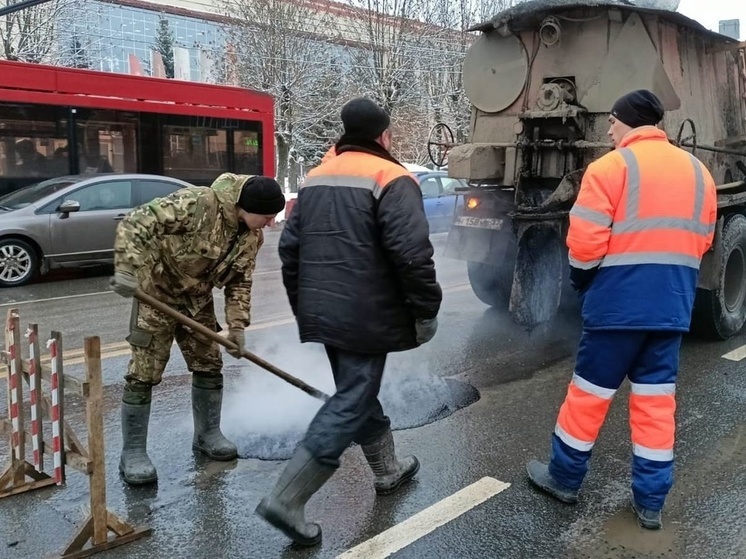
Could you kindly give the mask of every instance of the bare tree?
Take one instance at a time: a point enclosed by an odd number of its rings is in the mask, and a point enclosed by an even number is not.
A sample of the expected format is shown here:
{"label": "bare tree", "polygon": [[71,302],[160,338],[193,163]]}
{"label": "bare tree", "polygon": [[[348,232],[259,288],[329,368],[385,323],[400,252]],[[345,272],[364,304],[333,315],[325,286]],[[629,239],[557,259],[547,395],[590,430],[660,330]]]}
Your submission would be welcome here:
{"label": "bare tree", "polygon": [[419,0],[351,0],[351,4],[365,14],[361,38],[365,48],[359,49],[355,54],[355,72],[358,78],[358,83],[382,105],[387,112],[393,114],[398,104],[409,97],[416,86],[413,82],[416,60],[408,55],[408,47],[414,40],[419,22],[415,21]]}
{"label": "bare tree", "polygon": [[[59,23],[68,10],[73,8],[78,0],[53,0],[47,3],[21,10],[0,18],[0,57],[7,59],[38,63],[45,62],[55,62],[57,54],[61,51],[57,47],[56,34]],[[10,5],[18,3],[18,0],[0,0],[0,6],[4,7]]]}
{"label": "bare tree", "polygon": [[345,48],[336,38],[331,18],[312,4],[282,0],[222,0],[224,13],[231,19],[225,29],[226,41],[231,51],[226,71],[237,77],[238,84],[271,93],[275,99],[275,136],[277,147],[277,179],[282,183],[286,180],[293,191],[297,190],[303,164],[318,159],[337,133],[334,124],[338,119],[340,99],[345,90]]}
{"label": "bare tree", "polygon": [[434,5],[431,11],[431,23],[441,31],[430,37],[431,48],[436,49],[443,53],[439,59],[433,60],[426,74],[425,83],[435,122],[447,122],[453,129],[457,143],[466,141],[468,134],[470,106],[464,90],[462,67],[466,53],[477,36],[467,30],[476,24],[490,19],[502,11],[520,2],[515,0],[434,0]]}

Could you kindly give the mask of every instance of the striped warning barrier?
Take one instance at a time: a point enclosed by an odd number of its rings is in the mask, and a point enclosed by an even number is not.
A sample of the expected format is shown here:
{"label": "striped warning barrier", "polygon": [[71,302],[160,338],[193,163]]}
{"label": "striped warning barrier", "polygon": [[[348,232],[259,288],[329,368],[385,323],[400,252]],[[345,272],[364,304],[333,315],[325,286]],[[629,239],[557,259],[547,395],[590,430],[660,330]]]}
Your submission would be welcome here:
{"label": "striped warning barrier", "polygon": [[42,417],[40,411],[41,374],[38,370],[39,361],[38,356],[38,334],[33,329],[29,328],[26,333],[26,337],[28,341],[29,355],[28,363],[30,395],[31,431],[33,463],[35,468],[38,472],[43,472],[43,459],[41,454],[42,444]]}
{"label": "striped warning barrier", "polygon": [[47,347],[50,353],[51,375],[51,396],[52,404],[51,409],[54,476],[57,485],[63,485],[65,476],[62,457],[63,447],[60,406],[61,406],[60,391],[59,355],[57,342],[54,338],[47,341]]}
{"label": "striped warning barrier", "polygon": [[20,373],[18,365],[18,345],[11,335],[11,342],[9,346],[10,366],[9,383],[10,403],[9,410],[11,425],[11,443],[15,459],[19,460],[23,459],[24,449],[20,434],[22,430],[22,425],[23,419],[20,413],[20,404],[22,401],[22,387],[20,379]]}
{"label": "striped warning barrier", "polygon": [[[88,476],[91,503],[89,516],[68,544],[57,557],[63,559],[84,557],[125,544],[151,534],[150,528],[136,528],[107,509],[103,428],[103,386],[101,366],[101,345],[98,337],[85,338],[85,379],[81,380],[63,373],[62,335],[54,331],[46,344],[49,356],[49,367],[42,363],[37,324],[31,324],[25,334],[28,344],[27,360],[22,359],[20,322],[17,309],[9,309],[5,332],[6,351],[0,354],[8,369],[8,419],[0,419],[0,432],[9,436],[13,451],[10,455],[10,464],[0,475],[0,499],[51,485],[65,485],[67,465]],[[85,424],[88,434],[87,449],[79,440],[65,418],[64,406],[66,387],[85,400]],[[23,386],[26,381],[29,386],[30,430],[24,428],[24,407]],[[52,454],[54,469],[53,476],[44,471],[44,453]],[[43,419],[51,421],[52,442],[44,439]],[[27,460],[25,443],[31,439],[32,463]],[[50,384],[49,396],[42,389],[42,379]]]}

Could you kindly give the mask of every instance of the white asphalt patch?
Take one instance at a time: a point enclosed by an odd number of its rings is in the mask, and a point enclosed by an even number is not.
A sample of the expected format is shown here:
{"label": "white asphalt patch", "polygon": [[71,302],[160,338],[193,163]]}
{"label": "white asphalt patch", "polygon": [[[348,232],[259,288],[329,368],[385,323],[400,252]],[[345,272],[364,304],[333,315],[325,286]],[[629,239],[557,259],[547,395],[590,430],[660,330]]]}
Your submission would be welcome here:
{"label": "white asphalt patch", "polygon": [[746,358],[746,345],[739,347],[730,352],[723,355],[722,358],[729,360],[738,362]]}
{"label": "white asphalt patch", "polygon": [[385,531],[371,539],[337,556],[336,559],[382,559],[388,557],[438,528],[448,523],[508,488],[511,484],[489,477],[485,477],[480,480],[420,512],[401,523]]}

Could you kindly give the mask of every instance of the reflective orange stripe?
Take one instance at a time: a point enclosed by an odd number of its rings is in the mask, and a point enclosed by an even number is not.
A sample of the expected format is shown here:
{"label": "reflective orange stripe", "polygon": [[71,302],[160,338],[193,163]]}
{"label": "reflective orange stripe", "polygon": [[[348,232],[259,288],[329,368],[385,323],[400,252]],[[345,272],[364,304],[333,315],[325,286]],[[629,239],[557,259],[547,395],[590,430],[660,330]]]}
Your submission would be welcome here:
{"label": "reflective orange stripe", "polygon": [[629,401],[631,435],[633,444],[655,451],[663,451],[672,452],[675,438],[675,412],[676,406],[674,394],[644,395],[631,392]]}
{"label": "reflective orange stripe", "polygon": [[587,383],[583,389],[576,383],[580,380],[575,376],[568,388],[567,395],[559,413],[555,432],[567,445],[580,450],[590,450],[597,438],[611,403],[615,391],[598,387],[595,395],[587,390],[594,386]]}
{"label": "reflective orange stripe", "polygon": [[406,177],[414,178],[405,168],[392,162],[367,153],[357,152],[345,152],[329,159],[309,172],[303,187],[320,186],[335,186],[357,188],[363,188],[371,190],[376,198],[380,195],[384,188],[397,178]]}

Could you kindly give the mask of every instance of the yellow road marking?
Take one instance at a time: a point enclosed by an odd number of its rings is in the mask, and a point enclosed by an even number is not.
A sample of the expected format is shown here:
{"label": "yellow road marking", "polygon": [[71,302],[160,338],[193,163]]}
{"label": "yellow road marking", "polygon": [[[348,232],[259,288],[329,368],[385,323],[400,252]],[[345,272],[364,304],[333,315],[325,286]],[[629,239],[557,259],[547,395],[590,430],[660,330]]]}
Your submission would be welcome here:
{"label": "yellow road marking", "polygon": [[[295,317],[289,313],[271,315],[277,319],[259,322],[248,327],[246,331],[257,331],[295,323]],[[101,346],[101,359],[107,359],[129,355],[130,351],[128,342],[115,342],[107,344]],[[85,361],[83,348],[76,348],[78,349],[63,350],[63,365],[70,366],[83,364]],[[451,293],[464,291],[470,289],[470,284],[466,283],[462,283],[447,287],[443,289],[443,293]],[[224,337],[227,337],[227,325],[221,324],[223,331],[218,334]],[[5,378],[7,375],[5,366],[0,369],[0,378]],[[42,355],[42,363],[48,364],[50,360],[49,355]]]}

